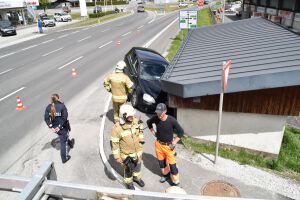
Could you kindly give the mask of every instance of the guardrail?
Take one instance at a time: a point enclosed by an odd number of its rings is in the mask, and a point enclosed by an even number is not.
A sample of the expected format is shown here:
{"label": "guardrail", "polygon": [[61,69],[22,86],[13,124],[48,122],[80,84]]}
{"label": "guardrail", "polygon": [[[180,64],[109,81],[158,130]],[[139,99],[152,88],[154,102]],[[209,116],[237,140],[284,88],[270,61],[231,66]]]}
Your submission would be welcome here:
{"label": "guardrail", "polygon": [[45,162],[43,166],[39,170],[32,178],[26,178],[15,176],[4,175],[0,175],[0,190],[4,190],[14,192],[20,192],[19,197],[18,195],[17,200],[46,200],[51,197],[51,199],[61,199],[65,198],[82,200],[81,199],[95,200],[106,199],[120,199],[149,200],[177,200],[181,199],[188,200],[227,200],[231,199],[238,200],[243,198],[214,197],[203,196],[193,195],[189,195],[165,193],[131,190],[121,189],[117,188],[103,187],[80,184],[67,183],[56,181],[56,175],[54,167],[52,162]]}

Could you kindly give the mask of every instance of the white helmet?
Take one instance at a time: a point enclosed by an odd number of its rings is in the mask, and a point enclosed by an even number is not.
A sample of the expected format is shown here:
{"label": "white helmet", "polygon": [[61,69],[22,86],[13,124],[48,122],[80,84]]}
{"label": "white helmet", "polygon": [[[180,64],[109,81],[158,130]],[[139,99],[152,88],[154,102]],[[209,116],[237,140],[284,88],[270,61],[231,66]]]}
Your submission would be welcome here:
{"label": "white helmet", "polygon": [[187,194],[185,190],[180,187],[176,186],[172,186],[168,188],[164,191],[167,193],[180,194]]}
{"label": "white helmet", "polygon": [[120,107],[119,116],[120,124],[125,124],[126,121],[129,116],[134,116],[135,114],[135,110],[132,106],[128,104],[125,104]]}
{"label": "white helmet", "polygon": [[121,71],[121,73],[126,66],[126,63],[122,60],[118,62],[115,69],[117,71]]}

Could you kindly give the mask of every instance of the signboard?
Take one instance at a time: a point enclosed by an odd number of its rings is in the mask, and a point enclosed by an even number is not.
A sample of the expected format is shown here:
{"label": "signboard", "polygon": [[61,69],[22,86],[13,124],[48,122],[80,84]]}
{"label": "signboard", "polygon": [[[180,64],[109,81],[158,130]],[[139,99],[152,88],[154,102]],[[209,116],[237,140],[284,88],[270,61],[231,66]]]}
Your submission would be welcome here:
{"label": "signboard", "polygon": [[282,17],[285,17],[287,19],[292,19],[292,15],[293,13],[292,12],[283,10],[279,10],[279,14],[278,15]]}
{"label": "signboard", "polygon": [[29,6],[38,6],[39,4],[39,0],[0,0],[0,8],[17,8]]}
{"label": "signboard", "polygon": [[39,0],[25,0],[27,6],[39,6]]}
{"label": "signboard", "polygon": [[204,0],[198,0],[198,8],[201,9],[202,9],[204,4]]}
{"label": "signboard", "polygon": [[276,9],[268,8],[266,9],[266,13],[273,15],[274,15],[278,14],[276,13]]}
{"label": "signboard", "polygon": [[258,11],[256,12],[265,13],[265,8],[263,7],[259,7],[258,5],[257,10]]}
{"label": "signboard", "polygon": [[193,29],[197,28],[197,11],[187,10],[182,10],[184,11],[180,11],[179,21],[180,25],[180,29]]}
{"label": "signboard", "polygon": [[300,21],[300,13],[295,13],[295,17],[294,20],[298,22]]}
{"label": "signboard", "polygon": [[250,8],[251,6],[251,11],[254,12],[255,10],[255,5],[251,5]]}

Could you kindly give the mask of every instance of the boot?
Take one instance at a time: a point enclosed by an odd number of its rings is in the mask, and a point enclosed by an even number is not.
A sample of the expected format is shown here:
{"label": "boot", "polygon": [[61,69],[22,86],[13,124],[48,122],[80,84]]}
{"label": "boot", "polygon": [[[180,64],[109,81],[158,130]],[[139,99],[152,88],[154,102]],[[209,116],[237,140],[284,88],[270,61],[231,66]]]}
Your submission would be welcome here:
{"label": "boot", "polygon": [[75,143],[75,139],[73,137],[72,139],[68,141],[68,143],[71,149],[74,148]]}
{"label": "boot", "polygon": [[133,183],[128,183],[127,185],[126,183],[126,188],[131,190],[135,190]]}
{"label": "boot", "polygon": [[166,182],[170,177],[170,173],[167,174],[162,176],[161,177],[159,181],[162,183]]}
{"label": "boot", "polygon": [[133,177],[133,181],[137,183],[140,187],[144,187],[145,185],[144,181],[141,179],[136,178],[138,177]]}

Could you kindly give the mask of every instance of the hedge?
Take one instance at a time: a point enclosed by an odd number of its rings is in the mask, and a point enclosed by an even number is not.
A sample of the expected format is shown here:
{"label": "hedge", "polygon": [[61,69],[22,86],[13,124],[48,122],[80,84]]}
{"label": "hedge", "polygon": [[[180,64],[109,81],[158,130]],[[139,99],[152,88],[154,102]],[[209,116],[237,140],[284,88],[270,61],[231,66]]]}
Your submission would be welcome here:
{"label": "hedge", "polygon": [[[119,5],[128,4],[128,2],[126,1],[112,1],[112,4],[115,5]],[[89,6],[95,6],[95,2],[87,2],[86,5]],[[105,3],[101,2],[96,2],[96,5],[104,6],[102,5]],[[107,1],[107,3],[106,1],[107,5],[111,5],[111,1]]]}
{"label": "hedge", "polygon": [[90,13],[89,16],[89,18],[96,18],[111,14],[112,14],[116,13],[113,11],[109,11],[105,12],[95,13]]}

